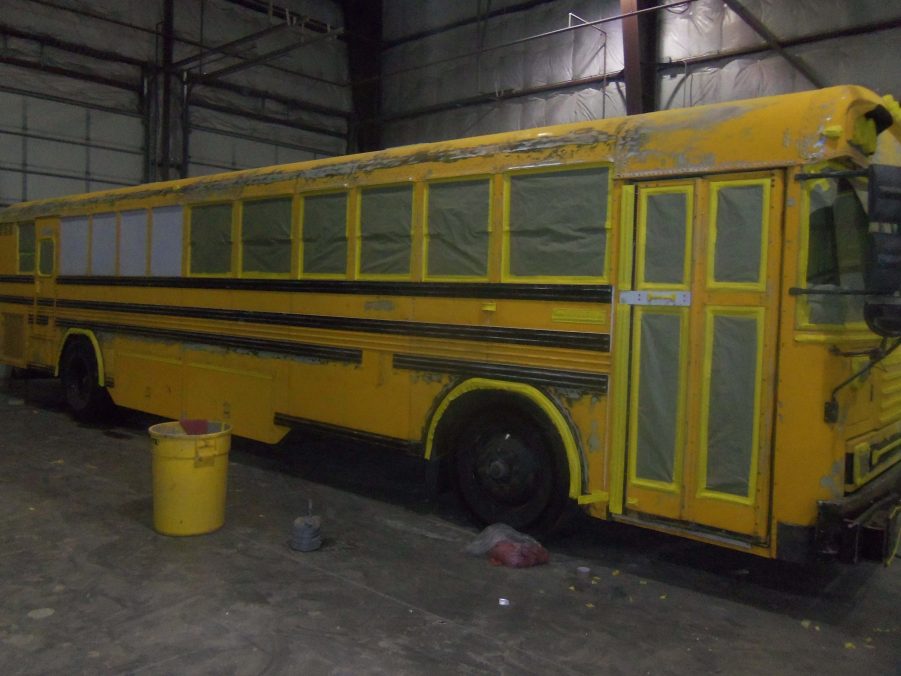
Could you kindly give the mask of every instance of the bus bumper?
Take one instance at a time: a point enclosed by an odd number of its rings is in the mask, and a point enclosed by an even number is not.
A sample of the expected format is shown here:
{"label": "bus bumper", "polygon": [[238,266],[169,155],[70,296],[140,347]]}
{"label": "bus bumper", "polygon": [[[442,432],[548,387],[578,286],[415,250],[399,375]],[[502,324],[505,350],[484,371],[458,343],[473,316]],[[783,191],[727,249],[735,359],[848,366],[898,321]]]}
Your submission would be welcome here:
{"label": "bus bumper", "polygon": [[818,515],[814,538],[815,551],[819,555],[854,563],[862,558],[882,560],[886,564],[897,554],[901,532],[901,462],[854,493],[838,499],[818,502]]}

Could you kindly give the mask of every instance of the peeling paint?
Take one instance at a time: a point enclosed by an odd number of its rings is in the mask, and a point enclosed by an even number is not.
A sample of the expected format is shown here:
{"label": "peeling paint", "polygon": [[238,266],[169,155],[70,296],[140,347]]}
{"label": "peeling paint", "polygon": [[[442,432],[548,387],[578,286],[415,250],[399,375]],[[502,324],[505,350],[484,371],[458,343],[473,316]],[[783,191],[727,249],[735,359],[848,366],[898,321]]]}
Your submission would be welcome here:
{"label": "peeling paint", "polygon": [[367,301],[364,305],[364,311],[393,311],[395,308],[395,303],[390,300],[375,300],[373,301]]}
{"label": "peeling paint", "polygon": [[600,430],[600,422],[596,419],[592,421],[590,433],[587,442],[588,442],[588,453],[596,453],[602,450]]}
{"label": "peeling paint", "polygon": [[842,461],[838,460],[830,468],[830,473],[820,479],[819,485],[824,488],[830,491],[832,497],[840,497],[843,495],[842,476],[843,465]]}

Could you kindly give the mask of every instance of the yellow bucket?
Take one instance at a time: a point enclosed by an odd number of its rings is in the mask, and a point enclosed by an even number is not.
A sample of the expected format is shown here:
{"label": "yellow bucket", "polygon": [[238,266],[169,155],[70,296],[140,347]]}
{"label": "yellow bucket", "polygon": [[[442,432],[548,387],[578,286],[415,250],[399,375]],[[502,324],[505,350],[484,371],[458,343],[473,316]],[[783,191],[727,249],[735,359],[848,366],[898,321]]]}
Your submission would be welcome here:
{"label": "yellow bucket", "polygon": [[224,422],[191,421],[154,424],[148,429],[152,442],[153,509],[154,530],[167,535],[196,535],[215,531],[224,525],[228,460],[232,427]]}

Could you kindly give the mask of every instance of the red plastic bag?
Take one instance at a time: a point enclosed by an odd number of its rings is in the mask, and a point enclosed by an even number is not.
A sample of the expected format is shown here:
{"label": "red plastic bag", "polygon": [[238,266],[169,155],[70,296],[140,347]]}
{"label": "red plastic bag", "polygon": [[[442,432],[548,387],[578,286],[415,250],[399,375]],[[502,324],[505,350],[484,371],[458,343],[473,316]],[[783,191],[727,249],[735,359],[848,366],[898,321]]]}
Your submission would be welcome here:
{"label": "red plastic bag", "polygon": [[483,555],[487,553],[491,564],[518,568],[529,567],[549,563],[549,553],[539,542],[530,536],[519,532],[506,524],[498,523],[486,527],[479,535],[466,549],[468,553],[475,555]]}
{"label": "red plastic bag", "polygon": [[549,553],[543,546],[537,543],[519,543],[507,541],[501,541],[489,550],[489,558],[491,565],[512,567],[517,568],[529,567],[549,563]]}

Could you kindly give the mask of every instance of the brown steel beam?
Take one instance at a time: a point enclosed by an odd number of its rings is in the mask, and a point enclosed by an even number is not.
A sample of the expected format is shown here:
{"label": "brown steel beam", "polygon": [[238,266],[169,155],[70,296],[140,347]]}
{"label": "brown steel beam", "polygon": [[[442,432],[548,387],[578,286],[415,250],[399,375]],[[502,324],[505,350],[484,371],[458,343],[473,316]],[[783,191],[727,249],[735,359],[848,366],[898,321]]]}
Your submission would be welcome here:
{"label": "brown steel beam", "polygon": [[171,145],[172,90],[171,81],[173,73],[172,67],[173,59],[174,27],[174,0],[164,0],[164,13],[162,31],[162,59],[161,70],[162,84],[161,123],[161,138],[160,173],[162,181],[170,179],[171,159]]}
{"label": "brown steel beam", "polygon": [[347,33],[348,63],[351,81],[354,114],[351,119],[348,142],[348,152],[364,152],[382,148],[382,127],[380,116],[382,91],[381,86],[381,56],[383,49],[382,0],[343,0],[342,5]]}
{"label": "brown steel beam", "polygon": [[621,13],[625,16],[622,22],[626,92],[626,111],[629,115],[655,111],[657,106],[656,58],[657,50],[657,13],[648,11],[657,7],[658,0],[620,0]]}
{"label": "brown steel beam", "polygon": [[825,86],[824,82],[800,59],[787,51],[777,37],[755,16],[737,0],[723,0],[725,4],[761,37],[765,40],[771,49],[776,52],[786,60],[814,86],[821,88]]}

